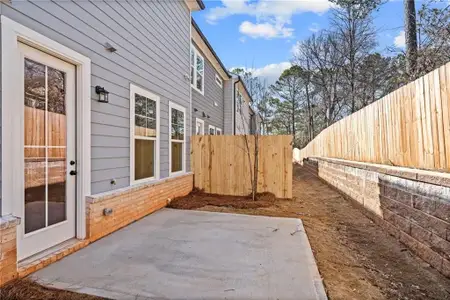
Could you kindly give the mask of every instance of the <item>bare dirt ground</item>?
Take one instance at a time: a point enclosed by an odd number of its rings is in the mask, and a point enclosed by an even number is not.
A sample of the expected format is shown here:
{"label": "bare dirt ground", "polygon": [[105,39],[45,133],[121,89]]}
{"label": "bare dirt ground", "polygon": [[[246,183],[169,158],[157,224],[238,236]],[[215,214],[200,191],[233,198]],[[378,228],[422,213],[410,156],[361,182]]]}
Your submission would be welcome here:
{"label": "bare dirt ground", "polygon": [[[398,299],[402,300],[417,299],[450,299],[450,281],[410,253],[403,245],[372,222],[356,207],[331,188],[300,167],[294,167],[294,200],[275,200],[271,194],[260,195],[260,200],[254,202],[248,197],[228,197],[204,194],[197,191],[184,198],[175,199],[170,206],[175,208],[269,216],[302,218],[321,274],[330,299]],[[42,287],[27,280],[20,280],[0,289],[0,300],[45,300],[49,299],[60,300],[100,300],[100,298]]]}
{"label": "bare dirt ground", "polygon": [[251,196],[232,196],[209,194],[195,188],[190,194],[184,197],[174,199],[167,207],[178,209],[185,209],[190,210],[202,208],[206,206],[225,207],[239,209],[252,209],[273,207],[276,201],[278,201],[273,194],[269,193],[258,194],[257,197],[258,201],[253,201]]}
{"label": "bare dirt ground", "polygon": [[363,214],[359,208],[354,206],[333,189],[300,167],[294,167],[294,200],[283,200],[263,199],[259,205],[247,198],[241,196],[238,205],[233,205],[230,197],[224,197],[222,204],[219,197],[209,196],[205,198],[198,192],[187,197],[174,200],[170,205],[175,208],[196,209],[207,211],[299,218],[303,220],[321,274],[329,297],[333,299],[450,299],[450,279],[446,278],[409,252],[404,245],[386,233]]}
{"label": "bare dirt ground", "polygon": [[66,291],[47,288],[40,285],[30,280],[22,279],[11,283],[5,286],[0,289],[0,300],[103,300],[107,299],[83,294],[74,293]]}

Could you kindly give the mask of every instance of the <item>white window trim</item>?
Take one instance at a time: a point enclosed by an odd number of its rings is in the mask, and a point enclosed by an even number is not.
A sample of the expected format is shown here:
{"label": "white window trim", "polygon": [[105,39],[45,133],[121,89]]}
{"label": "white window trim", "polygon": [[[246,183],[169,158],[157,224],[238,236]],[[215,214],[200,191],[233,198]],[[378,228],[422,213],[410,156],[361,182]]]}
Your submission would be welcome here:
{"label": "white window trim", "polygon": [[[186,122],[187,118],[186,113],[186,108],[173,102],[169,101],[169,156],[169,177],[174,177],[186,173],[186,141],[187,135],[186,126],[187,128]],[[184,139],[182,140],[173,140],[171,134],[172,127],[172,123],[171,112],[172,108],[183,112],[184,120]],[[182,156],[182,171],[172,172],[172,147],[171,145],[172,141],[179,142],[181,141],[183,143]]]}
{"label": "white window trim", "polygon": [[223,81],[218,74],[215,74],[215,81],[217,85],[221,88],[223,88]]}
{"label": "white window trim", "polygon": [[216,135],[218,135],[217,132],[220,131],[220,135],[222,135],[222,129],[217,127],[216,128]]}
{"label": "white window trim", "polygon": [[210,129],[213,129],[214,131],[214,135],[216,135],[216,127],[215,127],[211,125],[209,125],[208,128],[208,135],[212,135],[210,133]]}
{"label": "white window trim", "polygon": [[[159,180],[160,176],[160,97],[154,94],[147,90],[133,84],[130,84],[130,181],[131,185],[141,184]],[[156,101],[156,138],[146,137],[140,136],[136,138],[146,140],[155,140],[155,163],[154,161],[155,168],[153,177],[135,180],[135,115],[135,95],[136,93],[140,95],[153,100]]]}
{"label": "white window trim", "polygon": [[77,151],[77,168],[78,172],[77,181],[76,216],[76,238],[81,239],[86,239],[86,202],[85,198],[91,194],[91,60],[87,57],[12,20],[2,15],[1,20],[1,42],[2,74],[9,74],[2,76],[2,198],[2,215],[14,214],[14,201],[18,200],[16,196],[23,185],[23,173],[14,171],[23,165],[23,130],[23,118],[17,117],[23,108],[21,101],[6,101],[6,99],[18,99],[23,91],[20,87],[20,69],[16,67],[20,60],[20,52],[18,48],[18,41],[23,43],[75,65],[76,69],[76,83],[77,123],[76,127],[77,133],[76,143]]}
{"label": "white window trim", "polygon": [[196,123],[194,130],[194,135],[196,134],[196,130],[197,122],[202,123],[202,131],[201,135],[205,135],[205,127],[204,120],[197,118],[196,117],[195,125]]}
{"label": "white window trim", "polygon": [[[191,44],[191,51],[194,51],[194,76],[193,81],[191,77],[191,87],[198,92],[203,95],[204,95],[205,85],[205,59],[199,52],[195,46]],[[201,57],[203,61],[203,69],[202,86],[202,90],[198,89],[196,85],[197,77],[197,66],[196,68],[197,61],[197,57]],[[192,65],[189,67],[192,68]],[[190,59],[191,61],[191,56]]]}

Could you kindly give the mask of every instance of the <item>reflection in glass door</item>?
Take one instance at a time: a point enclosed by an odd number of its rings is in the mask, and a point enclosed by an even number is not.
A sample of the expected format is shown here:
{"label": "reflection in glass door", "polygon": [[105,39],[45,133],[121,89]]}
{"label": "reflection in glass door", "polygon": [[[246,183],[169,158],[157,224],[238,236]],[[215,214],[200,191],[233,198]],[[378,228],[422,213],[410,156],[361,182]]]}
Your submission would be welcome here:
{"label": "reflection in glass door", "polygon": [[67,146],[66,113],[66,74],[62,71],[53,68],[32,60],[25,58],[24,64],[24,166],[25,234],[31,233],[40,229],[60,223],[67,219],[66,198],[66,150]]}

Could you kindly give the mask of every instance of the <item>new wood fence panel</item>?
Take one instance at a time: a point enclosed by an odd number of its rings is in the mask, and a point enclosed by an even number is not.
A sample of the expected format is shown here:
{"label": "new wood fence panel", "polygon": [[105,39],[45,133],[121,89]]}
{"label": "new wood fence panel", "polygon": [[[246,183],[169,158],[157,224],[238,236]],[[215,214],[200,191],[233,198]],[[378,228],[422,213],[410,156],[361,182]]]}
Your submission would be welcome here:
{"label": "new wood fence panel", "polygon": [[[249,152],[247,148],[245,136],[191,136],[191,166],[194,173],[194,186],[208,193],[227,195],[236,195],[241,196],[251,194],[251,173],[250,168],[254,163],[254,150],[255,136],[247,136]],[[292,136],[259,136],[258,193],[267,192],[273,193],[278,198],[292,198]]]}
{"label": "new wood fence panel", "polygon": [[450,63],[410,83],[355,113],[335,123],[323,131],[300,152],[299,160],[308,157],[330,157],[358,161],[444,171],[450,171]]}
{"label": "new wood fence panel", "polygon": [[[442,102],[442,110],[444,137],[445,156],[446,164],[450,162],[450,152],[447,145],[450,145],[450,128],[449,119],[450,121],[449,115],[450,116],[449,112],[450,106],[449,102],[450,98],[449,96],[450,90],[449,79],[450,81],[450,68],[440,68],[439,70],[441,102]],[[446,72],[448,69],[449,73]]]}

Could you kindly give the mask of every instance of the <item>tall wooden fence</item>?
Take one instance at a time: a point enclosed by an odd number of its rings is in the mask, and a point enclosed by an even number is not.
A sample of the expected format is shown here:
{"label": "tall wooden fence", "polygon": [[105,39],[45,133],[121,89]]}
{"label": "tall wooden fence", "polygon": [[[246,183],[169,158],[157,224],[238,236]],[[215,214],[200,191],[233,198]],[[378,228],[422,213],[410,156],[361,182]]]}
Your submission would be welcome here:
{"label": "tall wooden fence", "polygon": [[343,119],[324,130],[299,153],[295,159],[300,161],[307,157],[329,157],[357,161],[445,171],[450,171],[450,63],[401,88],[355,113]]}
{"label": "tall wooden fence", "polygon": [[[250,165],[253,166],[255,136],[247,136],[250,152],[247,150],[246,136],[191,136],[191,167],[194,173],[194,186],[208,193],[227,195],[237,195],[241,196],[251,194],[251,178]],[[258,193],[267,192],[273,193],[278,198],[292,198],[292,136],[258,136],[259,160]],[[250,154],[251,164],[248,157],[249,152]]]}

